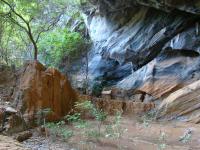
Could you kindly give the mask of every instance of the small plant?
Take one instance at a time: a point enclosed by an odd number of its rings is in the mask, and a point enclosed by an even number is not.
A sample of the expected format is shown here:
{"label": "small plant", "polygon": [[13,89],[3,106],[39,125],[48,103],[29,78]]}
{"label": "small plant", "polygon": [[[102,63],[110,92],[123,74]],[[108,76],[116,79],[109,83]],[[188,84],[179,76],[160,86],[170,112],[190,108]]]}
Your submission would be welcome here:
{"label": "small plant", "polygon": [[52,108],[47,108],[45,109],[40,109],[37,113],[39,119],[37,123],[39,125],[43,124],[41,125],[45,126],[46,122],[46,117],[54,112],[50,109]]}
{"label": "small plant", "polygon": [[88,111],[89,111],[90,114],[95,117],[95,119],[98,123],[98,133],[100,137],[101,134],[101,127],[103,123],[106,119],[107,117],[107,115],[103,110],[99,109],[98,109],[94,106],[95,105],[90,102],[92,101],[83,101],[85,102],[77,103],[76,103],[75,107],[81,110]]}
{"label": "small plant", "polygon": [[114,138],[119,138],[128,130],[126,129],[121,128],[121,114],[122,114],[121,112],[117,112],[114,119],[113,123],[107,126],[106,129],[106,137],[109,138],[109,137]]}
{"label": "small plant", "polygon": [[81,121],[81,113],[73,113],[75,114],[65,116],[64,119],[65,119],[69,122],[73,123]]}
{"label": "small plant", "polygon": [[144,118],[143,119],[143,126],[144,128],[148,128],[150,125],[150,121],[148,119]]}
{"label": "small plant", "polygon": [[193,130],[190,129],[186,130],[186,131],[183,136],[180,137],[179,141],[181,141],[183,143],[187,143],[191,140],[192,136],[192,131]]}
{"label": "small plant", "polygon": [[[47,132],[47,131],[45,127],[46,125],[46,117],[54,112],[50,109],[52,108],[47,108],[45,109],[40,109],[37,113],[37,115],[39,119],[37,122],[37,125],[43,125],[41,126],[45,128],[45,132],[46,140],[48,135]],[[48,145],[50,148],[50,143],[48,140]]]}
{"label": "small plant", "polygon": [[101,127],[103,123],[106,119],[107,118],[107,114],[103,111],[99,109],[94,108],[92,111],[92,113],[97,121],[98,121],[98,128],[99,136],[101,133]]}
{"label": "small plant", "polygon": [[65,140],[66,140],[73,136],[73,131],[68,129],[64,128],[65,122],[63,121],[61,121],[56,123],[50,122],[52,123],[47,123],[45,127],[49,129],[50,132],[53,136],[54,137],[58,136],[64,139]]}
{"label": "small plant", "polygon": [[144,128],[145,128],[149,127],[151,122],[154,120],[155,120],[156,116],[156,112],[153,110],[150,111],[146,113],[142,116],[140,121],[142,122]]}
{"label": "small plant", "polygon": [[159,139],[158,150],[162,150],[166,149],[167,145],[166,144],[166,137],[167,137],[165,132],[161,131],[160,130],[160,135]]}
{"label": "small plant", "polygon": [[[113,123],[111,124],[106,127],[106,133],[105,137],[108,138],[120,139],[124,133],[128,131],[128,129],[125,129],[121,127],[121,117],[122,113],[121,112],[117,112],[114,119]],[[120,140],[118,140],[118,148],[121,149],[122,149],[122,143],[121,145]]]}
{"label": "small plant", "polygon": [[91,110],[93,107],[93,103],[92,105],[91,101],[86,101],[82,102],[76,102],[75,107],[76,108],[82,110]]}
{"label": "small plant", "polygon": [[79,121],[75,123],[75,127],[79,129],[85,129],[89,127],[90,126],[89,123],[84,120],[79,120]]}
{"label": "small plant", "polygon": [[96,138],[97,139],[103,136],[100,132],[99,134],[99,131],[94,129],[95,130],[87,130],[85,133],[86,136],[90,138]]}
{"label": "small plant", "polygon": [[66,140],[73,136],[73,131],[71,130],[65,129],[61,129],[60,132],[61,137]]}

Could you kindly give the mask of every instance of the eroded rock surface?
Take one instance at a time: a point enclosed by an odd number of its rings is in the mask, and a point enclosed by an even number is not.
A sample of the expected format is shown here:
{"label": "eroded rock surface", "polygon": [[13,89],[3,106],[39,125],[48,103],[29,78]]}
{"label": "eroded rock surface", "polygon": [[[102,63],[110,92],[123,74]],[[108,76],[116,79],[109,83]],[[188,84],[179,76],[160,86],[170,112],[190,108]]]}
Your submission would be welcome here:
{"label": "eroded rock surface", "polygon": [[28,62],[24,68],[24,70],[22,74],[21,75],[20,82],[17,90],[16,91],[15,99],[13,103],[14,108],[15,108],[21,112],[26,120],[31,122],[36,120],[34,119],[39,117],[37,117],[38,112],[44,109],[51,109],[52,112],[48,117],[49,120],[57,120],[64,116],[72,109],[73,105],[76,100],[76,94],[74,90],[72,88],[67,78],[57,70],[52,68],[50,68],[46,69],[43,65],[36,61],[32,62]]}
{"label": "eroded rock surface", "polygon": [[[20,132],[26,130],[30,126],[37,125],[37,123],[42,122],[42,119],[46,116],[49,121],[53,121],[58,120],[70,112],[76,99],[76,92],[72,88],[66,76],[62,74],[57,70],[52,68],[46,68],[40,63],[36,61],[31,61],[26,63],[24,67],[17,71],[17,74],[10,69],[5,69],[0,72],[1,77],[0,82],[0,96],[1,100],[0,109],[0,132],[5,131],[9,134]],[[50,112],[43,112],[48,111]]]}
{"label": "eroded rock surface", "polygon": [[179,90],[178,90],[171,94],[165,99],[163,101],[158,108],[157,118],[167,119],[171,120],[172,119],[179,119],[184,121],[188,121],[196,123],[200,123],[200,80],[199,80],[195,82]]}
{"label": "eroded rock surface", "polygon": [[199,23],[200,1],[172,0],[151,1],[139,0],[104,0],[96,1],[94,0],[90,6],[84,9],[84,15],[86,24],[91,38],[94,43],[94,46],[91,50],[89,57],[89,72],[90,84],[92,85],[96,82],[105,86],[112,86],[117,87],[123,90],[140,91],[144,92],[152,96],[156,99],[166,97],[172,92],[199,79],[200,64],[199,57],[200,48]]}
{"label": "eroded rock surface", "polygon": [[169,94],[199,79],[200,79],[200,57],[196,56],[192,57],[186,57],[182,54],[180,53],[183,51],[179,50],[181,51],[173,51],[169,52],[169,51],[164,54],[160,56],[159,56],[146,65],[129,76],[120,82],[116,85],[120,88],[128,90],[137,91],[141,91],[148,94],[153,96],[156,99],[167,96]]}
{"label": "eroded rock surface", "polygon": [[12,98],[12,96],[14,89],[16,85],[16,82],[17,78],[16,73],[14,68],[8,67],[4,65],[0,65],[0,103],[4,101],[5,101],[9,102]]}

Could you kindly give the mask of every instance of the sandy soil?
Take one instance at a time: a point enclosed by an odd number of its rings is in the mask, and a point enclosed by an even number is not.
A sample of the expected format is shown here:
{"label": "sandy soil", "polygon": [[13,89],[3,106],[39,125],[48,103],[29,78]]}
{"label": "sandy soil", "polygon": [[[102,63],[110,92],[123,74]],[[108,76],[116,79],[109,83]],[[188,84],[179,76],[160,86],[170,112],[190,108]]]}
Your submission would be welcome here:
{"label": "sandy soil", "polygon": [[[93,137],[94,138],[89,138],[82,134],[83,129],[76,129],[72,126],[64,126],[74,131],[74,135],[69,139],[65,141],[58,137],[54,138],[49,137],[48,139],[41,137],[36,134],[30,139],[24,142],[24,145],[34,150],[49,150],[47,149],[56,150],[200,150],[200,126],[194,124],[179,122],[155,122],[143,123],[139,122],[136,118],[132,117],[123,117],[121,121],[121,125],[120,126],[123,132],[124,132],[122,136],[118,138],[113,138],[105,137],[106,135],[105,133],[103,137],[97,139]],[[90,120],[91,121],[87,121],[91,124],[90,130],[97,128],[98,123],[94,121]],[[114,118],[110,117],[107,121],[102,127],[102,133],[104,129],[110,122]],[[186,137],[184,138],[181,141],[181,137]],[[189,137],[186,136],[188,132]]]}

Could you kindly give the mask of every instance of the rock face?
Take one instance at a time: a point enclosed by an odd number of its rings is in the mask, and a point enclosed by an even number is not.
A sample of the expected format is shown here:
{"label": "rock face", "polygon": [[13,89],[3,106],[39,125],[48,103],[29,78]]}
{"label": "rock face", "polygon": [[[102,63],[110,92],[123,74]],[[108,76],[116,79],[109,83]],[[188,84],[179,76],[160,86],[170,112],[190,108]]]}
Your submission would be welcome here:
{"label": "rock face", "polygon": [[[86,95],[79,95],[79,99],[82,101],[91,100],[96,107],[110,115],[116,115],[117,112],[121,112],[123,115],[134,116],[136,115],[140,115],[151,110],[155,108],[155,104],[152,102],[141,102],[139,98],[135,98],[135,101],[126,99],[125,101],[121,99],[113,99],[110,97],[104,95],[102,98],[98,98]],[[87,116],[87,115],[88,114],[84,115]]]}
{"label": "rock face", "polygon": [[178,52],[174,50],[175,51],[169,52],[165,52],[167,53],[160,56],[159,56],[146,65],[129,76],[117,84],[118,87],[121,88],[128,90],[135,91],[141,91],[148,94],[153,96],[156,99],[160,99],[158,98],[164,97],[180,88],[185,86],[199,79],[200,77],[200,65],[200,57],[186,57],[180,54],[181,51]]}
{"label": "rock face", "polygon": [[9,67],[2,65],[0,65],[0,104],[3,101],[9,101],[13,98],[11,98],[15,87],[16,81],[17,79],[15,75],[15,71],[14,68]]}
{"label": "rock face", "polygon": [[150,111],[150,110],[155,108],[155,104],[153,103],[148,103],[136,102],[130,101],[114,100],[96,99],[94,99],[94,102],[97,107],[97,108],[102,109],[102,110],[110,115],[116,115],[117,112],[122,112],[122,114],[134,116],[135,115],[142,114],[146,112]]}
{"label": "rock face", "polygon": [[64,116],[71,110],[76,99],[76,95],[75,91],[71,87],[70,83],[65,76],[55,69],[51,68],[47,69],[41,64],[39,62],[33,61],[35,62],[30,62],[25,65],[25,68],[21,75],[18,88],[15,93],[17,93],[14,95],[15,99],[13,103],[13,106],[22,113],[26,122],[30,122],[35,121],[35,118],[38,119],[38,114],[41,110],[46,109],[51,109],[52,112],[48,117],[49,120],[57,120]]}
{"label": "rock face", "polygon": [[156,0],[152,1],[140,0],[101,0],[99,1],[93,0],[91,6],[85,8],[83,12],[84,12],[85,21],[91,38],[94,43],[94,46],[91,50],[89,60],[89,76],[92,85],[95,82],[101,83],[105,86],[112,86],[133,92],[134,91],[140,91],[146,93],[155,97],[155,99],[166,97],[170,93],[183,87],[195,81],[200,79],[200,63],[199,59],[200,45],[199,21],[200,15],[200,1],[173,0]]}
{"label": "rock face", "polygon": [[197,81],[171,94],[165,99],[163,101],[158,108],[157,118],[173,119],[178,119],[186,121],[188,121],[196,123],[200,123],[200,80]]}

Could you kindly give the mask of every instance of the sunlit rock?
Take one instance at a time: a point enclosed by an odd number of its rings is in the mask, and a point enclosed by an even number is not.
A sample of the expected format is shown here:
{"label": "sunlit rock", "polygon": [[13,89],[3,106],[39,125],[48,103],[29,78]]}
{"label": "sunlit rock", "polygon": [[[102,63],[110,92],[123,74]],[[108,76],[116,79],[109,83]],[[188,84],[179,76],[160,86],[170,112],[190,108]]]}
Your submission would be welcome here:
{"label": "sunlit rock", "polygon": [[24,118],[28,123],[36,121],[39,118],[38,113],[44,109],[49,109],[51,112],[48,113],[48,120],[57,120],[68,114],[71,110],[75,101],[76,101],[76,94],[74,90],[72,88],[67,78],[57,70],[53,68],[46,69],[43,65],[36,61],[32,62],[29,62],[25,65],[24,70],[21,76],[19,84],[18,89],[16,92],[14,103],[13,105],[22,113]]}
{"label": "sunlit rock", "polygon": [[178,119],[184,121],[188,121],[196,123],[200,123],[200,80],[197,81],[171,94],[165,99],[163,101],[157,109],[158,109],[157,116],[157,118],[162,119],[167,119],[169,120],[174,119]]}

